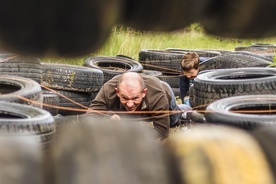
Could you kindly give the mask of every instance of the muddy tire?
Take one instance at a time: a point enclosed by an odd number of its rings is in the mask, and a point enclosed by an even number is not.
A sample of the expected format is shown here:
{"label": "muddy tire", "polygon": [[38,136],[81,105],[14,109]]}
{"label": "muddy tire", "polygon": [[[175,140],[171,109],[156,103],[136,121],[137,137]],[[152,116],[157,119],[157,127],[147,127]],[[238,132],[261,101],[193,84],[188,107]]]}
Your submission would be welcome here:
{"label": "muddy tire", "polygon": [[59,114],[64,115],[73,115],[84,114],[88,108],[92,100],[93,96],[94,93],[79,92],[73,91],[58,90],[54,90],[54,93],[58,95],[59,99]]}
{"label": "muddy tire", "polygon": [[209,58],[214,57],[222,54],[218,51],[207,50],[193,49],[185,49],[171,48],[167,48],[166,51],[174,52],[178,53],[177,52],[179,53],[184,52],[182,53],[192,52],[196,52],[199,56],[200,57],[204,57]]}
{"label": "muddy tire", "polygon": [[254,42],[251,46],[247,46],[243,47],[242,46],[238,47],[235,47],[235,51],[246,51],[256,53],[275,53],[276,51],[276,46],[272,44],[255,43]]}
{"label": "muddy tire", "polygon": [[[199,17],[199,21],[204,28],[207,34],[219,35],[224,37],[231,38],[256,38],[269,37],[274,35],[275,31],[275,25],[269,23],[270,18],[274,11],[271,7],[275,7],[275,2],[271,1],[267,2],[255,0],[245,0],[241,1],[225,1],[209,3],[201,13],[201,16]],[[244,12],[245,7],[248,11]],[[256,29],[257,26],[260,29]]]}
{"label": "muddy tire", "polygon": [[[29,55],[43,57],[47,56],[52,57],[76,57],[91,53],[103,45],[111,32],[112,28],[119,19],[122,9],[122,0],[108,1],[102,1],[98,0],[94,1],[89,1],[85,0],[65,2],[61,1],[39,3],[35,3],[30,1],[26,2],[12,1],[5,0],[0,2],[0,10],[1,14],[0,19],[0,23],[1,47],[23,55]],[[18,16],[12,16],[11,11],[16,12]],[[49,15],[49,9],[51,9],[51,15]],[[21,7],[27,7],[22,9]]]}
{"label": "muddy tire", "polygon": [[146,50],[144,49],[139,51],[139,61],[143,66],[144,69],[149,70],[153,70],[162,72],[164,74],[179,74],[181,70],[181,60],[184,55],[184,53],[174,53],[169,51],[161,50]]}
{"label": "muddy tire", "polygon": [[98,92],[101,87],[103,83],[103,72],[100,70],[81,66],[65,64],[47,63],[42,63],[43,69],[43,74],[42,72],[43,80],[42,85],[43,85],[50,88],[64,90],[82,92]]}
{"label": "muddy tire", "polygon": [[205,116],[207,122],[219,125],[225,125],[232,126],[248,130],[252,130],[258,127],[263,126],[276,126],[276,115],[274,112],[276,108],[276,95],[244,95],[240,96],[230,97],[215,101],[207,106]]}
{"label": "muddy tire", "polygon": [[203,62],[201,62],[199,66],[200,70],[201,71],[215,69],[223,69],[236,68],[255,67],[267,67],[271,62],[268,61],[268,58],[267,58],[253,54],[247,53],[228,53],[230,54],[226,54],[214,57]]}
{"label": "muddy tire", "polygon": [[131,183],[136,184],[140,183],[149,184],[157,183],[162,184],[177,183],[181,182],[179,176],[180,176],[175,161],[168,150],[156,141],[156,138],[150,128],[143,126],[138,123],[116,122],[111,120],[95,119],[89,116],[80,116],[74,119],[78,122],[62,129],[59,134],[53,145],[48,164],[53,164],[48,168],[56,168],[50,171],[58,182],[71,184],[76,183],[96,183],[101,184],[110,183]]}
{"label": "muddy tire", "polygon": [[57,94],[50,92],[46,91],[48,90],[43,90],[43,106],[42,108],[47,111],[51,113],[50,114],[54,116],[58,114],[59,112],[58,106],[60,105],[59,100],[59,96]]}
{"label": "muddy tire", "polygon": [[247,95],[268,94],[275,94],[276,84],[276,69],[272,68],[238,68],[236,69],[219,69],[200,74],[195,78],[194,83],[194,95],[192,104],[194,108],[205,109],[207,105],[217,100],[228,97],[235,96]]}
{"label": "muddy tire", "polygon": [[[27,138],[23,136],[0,136],[0,148],[1,146],[0,155],[0,161],[1,167],[3,167],[6,169],[1,169],[0,174],[1,180],[6,183],[13,184],[19,184],[17,183],[26,184],[37,184],[42,182],[43,176],[43,165],[42,160],[43,160],[41,148],[38,144],[29,137]],[[21,172],[15,172],[19,170]]]}
{"label": "muddy tire", "polygon": [[25,104],[41,108],[42,107],[43,99],[42,89],[38,83],[30,79],[22,77],[17,76],[1,75],[0,76],[0,101],[12,102],[14,103]]}
{"label": "muddy tire", "polygon": [[35,142],[40,144],[43,149],[49,149],[51,141],[53,140],[55,132],[55,127],[54,120],[50,113],[42,109],[21,104],[5,102],[0,102],[0,135],[7,135],[20,136],[32,139]]}
{"label": "muddy tire", "polygon": [[172,89],[174,93],[175,97],[180,98],[180,88],[178,87],[173,88],[172,86]]}
{"label": "muddy tire", "polygon": [[[203,11],[202,8],[205,7],[206,2],[204,1],[196,2],[187,0],[185,1],[180,1],[174,0],[170,2],[163,0],[144,1],[138,0],[134,0],[132,1],[127,1],[123,10],[122,24],[123,24],[129,27],[143,31],[170,31],[175,30],[186,27],[197,20],[197,17],[200,12]],[[194,3],[194,6],[189,6],[190,3]]]}
{"label": "muddy tire", "polygon": [[[274,144],[275,146],[276,136],[276,127],[271,127],[263,126],[265,127],[260,127],[255,130],[251,132],[253,136],[258,142],[260,146],[265,154],[269,164],[272,172],[275,173],[276,169],[276,161],[275,157],[276,151]],[[274,180],[276,179],[274,175]]]}
{"label": "muddy tire", "polygon": [[240,54],[247,55],[247,57],[250,57],[250,55],[252,59],[256,59],[254,58],[265,60],[269,62],[273,62],[273,59],[272,59],[264,55],[267,54],[274,54],[272,53],[254,53],[246,51],[234,51],[230,53],[226,53],[225,55],[229,54],[233,55],[234,54],[242,55]]}
{"label": "muddy tire", "polygon": [[3,75],[8,75],[19,76],[32,79],[40,84],[42,81],[42,69],[41,62],[38,58],[28,57],[24,57],[13,54],[0,54],[0,74]]}
{"label": "muddy tire", "polygon": [[224,127],[200,125],[186,133],[181,132],[170,138],[168,143],[178,159],[180,167],[183,183],[206,183],[206,181],[210,181],[212,183],[232,183],[235,177],[235,183],[274,183],[273,172],[271,172],[267,159],[257,141],[249,134],[245,131],[228,127]]}
{"label": "muddy tire", "polygon": [[6,131],[4,132],[11,133],[16,132],[24,134],[25,132],[28,134],[38,134],[50,132],[56,129],[53,123],[53,118],[50,113],[42,109],[22,104],[13,103],[5,102],[0,102],[0,113],[1,119],[0,117],[1,131]]}
{"label": "muddy tire", "polygon": [[126,72],[142,72],[143,68],[143,67],[140,63],[135,60],[131,58],[120,55],[114,57],[113,56],[107,57],[109,56],[99,56],[91,58],[86,59],[82,66],[84,66],[98,69],[102,71],[104,76],[104,83],[108,81],[114,77],[114,76],[122,74]]}
{"label": "muddy tire", "polygon": [[180,76],[179,74],[170,74],[172,75],[166,74],[168,75],[164,74],[160,76],[158,76],[159,79],[163,81],[168,83],[172,88],[179,88],[179,84]]}

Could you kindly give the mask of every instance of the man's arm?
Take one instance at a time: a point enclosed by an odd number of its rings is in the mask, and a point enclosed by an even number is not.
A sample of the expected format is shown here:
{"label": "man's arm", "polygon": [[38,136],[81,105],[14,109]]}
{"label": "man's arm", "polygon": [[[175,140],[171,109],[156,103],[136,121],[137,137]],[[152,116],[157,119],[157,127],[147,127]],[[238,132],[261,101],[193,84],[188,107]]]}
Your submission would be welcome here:
{"label": "man's arm", "polygon": [[167,99],[164,94],[156,103],[155,103],[152,109],[153,112],[152,117],[154,128],[162,139],[164,139],[168,137],[170,125],[169,110],[169,104]]}
{"label": "man's arm", "polygon": [[96,110],[107,110],[108,108],[107,101],[105,93],[105,86],[103,86],[98,93],[95,98],[95,100],[94,98],[89,106],[89,108]]}
{"label": "man's arm", "polygon": [[109,110],[108,105],[108,101],[105,93],[106,91],[107,90],[105,84],[100,90],[96,96],[95,99],[94,98],[89,106],[89,109],[87,113],[95,115],[102,115],[107,114],[105,113]]}
{"label": "man's arm", "polygon": [[118,77],[114,77],[114,78],[104,84],[96,96],[94,100],[93,99],[90,105],[89,104],[89,109],[88,113],[90,114],[97,115],[103,115],[107,117],[112,119],[119,120],[121,116],[114,114],[114,111],[118,110],[117,108],[119,101],[117,98],[115,90],[115,87],[117,84]]}

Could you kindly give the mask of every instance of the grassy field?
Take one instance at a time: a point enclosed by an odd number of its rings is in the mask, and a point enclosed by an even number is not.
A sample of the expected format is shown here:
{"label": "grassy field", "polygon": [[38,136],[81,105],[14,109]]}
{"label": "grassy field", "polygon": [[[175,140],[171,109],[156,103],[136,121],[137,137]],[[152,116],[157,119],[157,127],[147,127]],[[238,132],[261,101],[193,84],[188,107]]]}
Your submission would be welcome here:
{"label": "grassy field", "polygon": [[206,35],[200,26],[195,24],[187,28],[179,31],[162,33],[160,32],[139,32],[129,28],[121,27],[114,27],[111,34],[108,39],[101,48],[97,51],[88,55],[78,58],[63,59],[59,59],[43,58],[44,61],[82,65],[85,59],[89,57],[98,56],[114,56],[120,54],[128,56],[138,60],[138,54],[141,49],[158,49],[175,48],[198,49],[213,49],[234,50],[238,46],[249,46],[253,43],[267,43],[276,44],[276,38],[267,38],[246,40],[244,39],[230,39],[218,37],[219,36]]}

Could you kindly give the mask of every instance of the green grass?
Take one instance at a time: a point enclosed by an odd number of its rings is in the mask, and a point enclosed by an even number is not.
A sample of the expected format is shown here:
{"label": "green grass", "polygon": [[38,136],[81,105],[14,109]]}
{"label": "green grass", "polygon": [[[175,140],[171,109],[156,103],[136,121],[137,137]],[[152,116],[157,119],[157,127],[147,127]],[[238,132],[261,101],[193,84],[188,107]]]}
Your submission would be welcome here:
{"label": "green grass", "polygon": [[98,56],[114,56],[120,54],[128,56],[138,60],[138,54],[141,49],[159,49],[174,48],[197,49],[212,49],[233,50],[239,46],[249,46],[253,43],[267,43],[276,44],[276,38],[272,38],[252,39],[248,40],[244,39],[231,39],[221,38],[217,36],[207,35],[202,31],[201,27],[195,24],[187,28],[182,30],[171,32],[139,32],[129,28],[121,27],[114,27],[111,34],[107,40],[100,49],[95,52],[82,57],[77,58],[73,58],[55,59],[47,58],[41,59],[49,62],[66,63],[78,65],[82,65],[85,59],[89,57]]}

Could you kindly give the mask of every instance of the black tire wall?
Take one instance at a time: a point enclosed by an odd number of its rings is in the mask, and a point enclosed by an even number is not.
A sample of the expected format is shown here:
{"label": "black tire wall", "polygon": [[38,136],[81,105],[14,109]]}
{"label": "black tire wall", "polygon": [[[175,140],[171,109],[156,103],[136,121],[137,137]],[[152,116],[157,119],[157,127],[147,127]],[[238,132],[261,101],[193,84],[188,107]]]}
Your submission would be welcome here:
{"label": "black tire wall", "polygon": [[133,59],[126,56],[120,55],[116,55],[118,56],[98,56],[90,58],[88,58],[84,61],[83,66],[98,69],[102,71],[104,76],[104,83],[106,82],[115,76],[127,72],[138,72],[138,73],[142,72],[143,68],[143,66],[137,61]]}
{"label": "black tire wall", "polygon": [[205,109],[207,105],[217,100],[228,97],[235,96],[245,95],[268,94],[275,94],[276,86],[276,68],[257,68],[248,68],[226,69],[219,69],[200,74],[195,78],[194,83],[192,103],[194,108]]}
{"label": "black tire wall", "polygon": [[151,184],[156,183],[160,184],[181,183],[180,174],[175,161],[169,150],[160,144],[156,142],[156,138],[150,128],[142,125],[137,122],[127,122],[98,119],[83,115],[70,119],[76,122],[61,129],[58,136],[53,145],[53,149],[49,154],[49,162],[46,163],[51,165],[47,168],[56,168],[48,171],[54,175],[54,178],[61,183],[75,184],[76,183],[96,183],[100,184],[113,183]]}
{"label": "black tire wall", "polygon": [[43,72],[42,74],[43,78],[42,85],[43,85],[50,88],[63,90],[83,92],[98,92],[101,87],[103,83],[103,72],[100,70],[81,66],[65,64],[50,63],[46,63],[42,63],[43,68]]}
{"label": "black tire wall", "polygon": [[266,126],[270,127],[272,126],[276,126],[276,112],[275,114],[276,106],[276,95],[242,95],[240,96],[234,96],[225,98],[215,101],[207,106],[205,116],[207,122],[218,125],[226,125],[244,129],[247,130],[253,130],[257,128]]}
{"label": "black tire wall", "polygon": [[9,53],[7,54],[0,54],[0,74],[3,75],[8,75],[19,76],[32,79],[40,84],[42,81],[42,67],[40,59],[32,57],[24,57],[17,55]]}
{"label": "black tire wall", "polygon": [[42,108],[43,101],[43,97],[42,90],[39,84],[38,83],[31,79],[18,76],[0,75],[0,101],[3,101],[16,103],[25,104]]}

